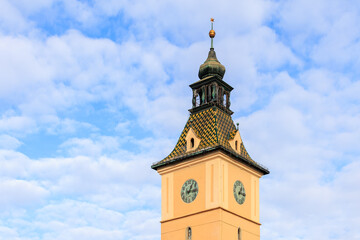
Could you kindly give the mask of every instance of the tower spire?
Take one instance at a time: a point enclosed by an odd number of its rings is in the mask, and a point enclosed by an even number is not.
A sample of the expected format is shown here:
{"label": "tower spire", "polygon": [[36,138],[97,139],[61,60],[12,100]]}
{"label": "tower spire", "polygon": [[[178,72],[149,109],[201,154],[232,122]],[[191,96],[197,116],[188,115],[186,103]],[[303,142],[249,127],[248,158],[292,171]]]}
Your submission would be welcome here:
{"label": "tower spire", "polygon": [[216,57],[213,42],[215,35],[213,28],[213,21],[211,17],[211,29],[209,33],[211,40],[211,47],[206,61],[200,66],[198,75],[200,79],[190,85],[193,92],[192,105],[189,118],[173,150],[168,156],[151,166],[155,170],[161,175],[162,186],[161,191],[161,240],[184,239],[194,239],[198,238],[223,240],[232,239],[245,239],[260,240],[259,205],[259,181],[260,177],[269,173],[267,169],[253,160],[248,153],[241,138],[238,125],[236,128],[231,116],[233,112],[230,109],[230,92],[234,89],[223,80],[225,68]]}
{"label": "tower spire", "polygon": [[209,52],[208,57],[204,63],[200,66],[198,75],[200,79],[201,80],[209,76],[217,76],[221,81],[225,73],[225,68],[218,60],[215,53],[213,43],[213,39],[215,36],[215,32],[213,28],[214,17],[210,19],[211,23],[211,29],[209,32],[209,36],[211,39],[211,47]]}
{"label": "tower spire", "polygon": [[215,36],[215,31],[213,30],[213,26],[214,18],[212,18],[210,19],[211,23],[211,30],[209,32],[209,36],[211,39],[211,49],[215,48],[213,46],[213,39]]}

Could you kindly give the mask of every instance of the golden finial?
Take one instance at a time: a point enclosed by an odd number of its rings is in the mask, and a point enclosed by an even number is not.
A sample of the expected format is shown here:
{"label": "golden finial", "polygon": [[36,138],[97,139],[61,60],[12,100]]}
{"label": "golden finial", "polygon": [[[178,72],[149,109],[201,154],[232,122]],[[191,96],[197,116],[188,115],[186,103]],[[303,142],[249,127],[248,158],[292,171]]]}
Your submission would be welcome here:
{"label": "golden finial", "polygon": [[213,48],[213,39],[215,36],[215,31],[213,30],[213,26],[214,18],[212,18],[210,19],[211,23],[211,30],[209,32],[209,36],[211,39],[211,48]]}

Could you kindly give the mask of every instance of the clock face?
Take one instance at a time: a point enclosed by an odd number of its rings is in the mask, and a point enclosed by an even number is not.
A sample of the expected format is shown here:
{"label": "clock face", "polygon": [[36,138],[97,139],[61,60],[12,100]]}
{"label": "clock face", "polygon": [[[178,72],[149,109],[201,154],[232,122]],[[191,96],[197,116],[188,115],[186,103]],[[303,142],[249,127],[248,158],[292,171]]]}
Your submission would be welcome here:
{"label": "clock face", "polygon": [[233,189],[235,200],[238,202],[236,203],[242,204],[244,203],[246,195],[244,185],[238,180],[236,181],[235,181]]}
{"label": "clock face", "polygon": [[186,203],[190,203],[195,200],[196,197],[198,193],[198,185],[196,181],[192,179],[188,179],[183,185],[181,189],[181,196],[182,200]]}

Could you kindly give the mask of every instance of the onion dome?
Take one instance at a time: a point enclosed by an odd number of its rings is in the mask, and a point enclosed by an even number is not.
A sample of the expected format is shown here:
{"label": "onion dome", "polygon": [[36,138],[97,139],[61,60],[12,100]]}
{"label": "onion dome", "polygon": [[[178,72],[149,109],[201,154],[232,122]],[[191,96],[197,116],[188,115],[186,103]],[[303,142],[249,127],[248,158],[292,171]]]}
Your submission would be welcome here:
{"label": "onion dome", "polygon": [[210,50],[208,56],[208,57],[204,63],[200,66],[198,75],[200,79],[202,79],[208,76],[217,76],[221,78],[222,79],[225,73],[225,68],[218,60],[215,53],[214,48],[210,48]]}
{"label": "onion dome", "polygon": [[200,79],[202,79],[209,76],[217,76],[221,79],[222,79],[225,73],[225,68],[218,60],[216,56],[216,54],[213,47],[213,39],[215,36],[215,32],[213,29],[213,24],[214,20],[215,19],[211,18],[211,29],[209,32],[209,36],[211,39],[211,47],[209,52],[208,57],[204,63],[200,66],[199,73],[198,75]]}

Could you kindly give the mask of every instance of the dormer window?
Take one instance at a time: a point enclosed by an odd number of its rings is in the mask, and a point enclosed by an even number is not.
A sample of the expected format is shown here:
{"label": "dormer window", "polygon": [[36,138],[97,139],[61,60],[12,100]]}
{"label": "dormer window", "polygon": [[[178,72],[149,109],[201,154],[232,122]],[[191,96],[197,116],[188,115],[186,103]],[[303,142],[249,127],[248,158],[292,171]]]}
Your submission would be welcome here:
{"label": "dormer window", "polygon": [[197,149],[198,148],[201,141],[201,139],[196,135],[195,131],[191,128],[190,128],[185,138],[186,150],[186,152],[193,151]]}
{"label": "dormer window", "polygon": [[236,132],[231,134],[235,134],[230,138],[232,139],[229,139],[229,143],[231,147],[236,153],[241,154],[242,142],[242,140],[240,134],[238,130],[236,130]]}

